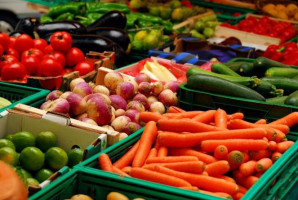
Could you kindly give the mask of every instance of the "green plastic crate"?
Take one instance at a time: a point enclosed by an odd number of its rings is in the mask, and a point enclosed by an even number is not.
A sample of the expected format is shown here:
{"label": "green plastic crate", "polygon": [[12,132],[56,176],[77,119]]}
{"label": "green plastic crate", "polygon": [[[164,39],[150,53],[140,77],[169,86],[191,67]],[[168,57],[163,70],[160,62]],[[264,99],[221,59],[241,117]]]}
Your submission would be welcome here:
{"label": "green plastic crate", "polygon": [[63,4],[73,1],[82,2],[91,2],[96,0],[23,0],[25,1],[33,3],[38,4],[45,6],[51,7],[52,6]]}
{"label": "green plastic crate", "polygon": [[48,90],[41,89],[24,86],[13,84],[2,82],[0,82],[0,97],[6,98],[7,99],[12,102],[12,104],[8,106],[1,109],[0,108],[0,112],[1,112],[8,108],[13,108],[16,104],[20,103],[25,104],[36,107],[40,105],[44,102],[45,98],[50,91]]}

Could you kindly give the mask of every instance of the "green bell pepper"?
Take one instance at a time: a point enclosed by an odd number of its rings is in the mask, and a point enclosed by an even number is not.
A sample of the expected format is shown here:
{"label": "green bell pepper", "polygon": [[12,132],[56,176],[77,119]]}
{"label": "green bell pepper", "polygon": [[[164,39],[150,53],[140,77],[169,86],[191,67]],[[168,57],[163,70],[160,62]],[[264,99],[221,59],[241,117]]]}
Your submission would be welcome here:
{"label": "green bell pepper", "polygon": [[48,14],[51,17],[57,17],[62,14],[69,12],[75,15],[83,14],[85,12],[86,8],[85,4],[83,4],[79,2],[71,2],[63,5],[59,5],[51,7],[50,8]]}
{"label": "green bell pepper", "polygon": [[65,13],[60,15],[54,20],[56,21],[71,20],[75,19],[74,18],[74,14],[70,13],[71,12],[67,12]]}
{"label": "green bell pepper", "polygon": [[53,22],[53,19],[50,17],[46,15],[42,15],[44,16],[40,17],[40,21],[41,25],[43,23]]}
{"label": "green bell pepper", "polygon": [[136,23],[138,23],[138,16],[133,13],[130,13],[126,15],[127,19],[127,24],[125,25],[129,28],[135,27]]}
{"label": "green bell pepper", "polygon": [[87,13],[104,13],[108,12],[112,10],[116,10],[120,11],[124,13],[129,13],[130,11],[127,5],[123,4],[115,3],[106,3],[94,2],[90,2],[86,4],[87,9]]}

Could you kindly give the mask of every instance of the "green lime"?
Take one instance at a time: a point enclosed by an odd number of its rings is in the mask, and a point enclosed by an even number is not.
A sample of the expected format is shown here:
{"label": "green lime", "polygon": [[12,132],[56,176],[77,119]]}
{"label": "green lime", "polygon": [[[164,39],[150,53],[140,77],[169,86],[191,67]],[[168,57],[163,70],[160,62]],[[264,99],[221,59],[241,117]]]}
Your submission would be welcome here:
{"label": "green lime", "polygon": [[198,32],[194,29],[190,31],[190,35],[191,33],[192,37],[195,37],[201,40],[205,40],[207,38],[205,36]]}
{"label": "green lime", "polygon": [[80,148],[75,148],[71,150],[68,153],[68,166],[71,167],[75,166],[77,164],[82,161],[84,152],[84,149]]}
{"label": "green lime", "polygon": [[49,178],[53,173],[51,170],[43,168],[43,169],[40,170],[36,173],[35,178],[41,183]]}
{"label": "green lime", "polygon": [[135,40],[140,41],[144,41],[147,35],[147,31],[143,30],[140,30],[142,31],[138,31],[135,35],[134,38],[134,42]]}
{"label": "green lime", "polygon": [[182,8],[178,8],[174,9],[174,10],[171,15],[172,19],[172,20],[177,21],[179,22],[183,20],[184,16],[184,12]]}
{"label": "green lime", "polygon": [[166,6],[161,6],[159,7],[160,13],[160,17],[165,20],[172,18],[171,17],[172,12],[171,8],[165,7]]}
{"label": "green lime", "polygon": [[49,131],[39,132],[36,138],[36,147],[37,147],[44,152],[46,152],[48,149],[52,147],[57,146],[57,138],[55,134]]}
{"label": "green lime", "polygon": [[45,156],[43,152],[39,149],[35,147],[27,147],[21,152],[20,157],[20,162],[24,169],[28,170],[29,171],[37,171],[43,167],[45,159]]}
{"label": "green lime", "polygon": [[2,139],[7,139],[11,141],[12,139],[13,134],[9,134],[7,135]]}
{"label": "green lime", "polygon": [[135,40],[131,43],[131,47],[133,50],[140,51],[144,49],[143,42],[136,40]]}
{"label": "green lime", "polygon": [[62,149],[58,147],[52,147],[46,152],[45,157],[46,162],[50,168],[56,171],[57,170],[61,169],[62,167],[67,165],[68,161],[68,157],[66,152]]}
{"label": "green lime", "polygon": [[208,38],[212,37],[214,34],[214,30],[212,28],[208,27],[206,27],[203,32],[203,35]]}
{"label": "green lime", "polygon": [[154,16],[159,16],[160,14],[160,9],[158,8],[159,7],[153,6],[149,8],[149,13]]}
{"label": "green lime", "polygon": [[37,186],[40,184],[39,181],[33,178],[27,178],[28,185],[32,185]]}
{"label": "green lime", "polygon": [[21,167],[20,171],[24,176],[26,178],[32,178],[32,176],[29,172],[22,168]]}
{"label": "green lime", "polygon": [[26,131],[20,131],[22,132],[18,132],[12,135],[12,139],[10,140],[14,143],[17,152],[21,152],[24,148],[31,146],[35,146],[35,140],[34,136],[30,133]]}
{"label": "green lime", "polygon": [[199,32],[204,30],[205,26],[205,25],[202,21],[198,20],[195,24],[195,30]]}
{"label": "green lime", "polygon": [[0,139],[0,148],[5,147],[9,147],[15,150],[15,146],[14,146],[13,142],[9,141],[11,140],[5,139]]}
{"label": "green lime", "polygon": [[0,148],[0,160],[4,162],[13,166],[14,166],[18,164],[18,155],[15,150],[9,147],[4,147]]}
{"label": "green lime", "polygon": [[145,38],[144,43],[144,45],[145,49],[150,50],[150,49],[154,49],[158,47],[159,41],[157,36],[152,34],[150,34]]}

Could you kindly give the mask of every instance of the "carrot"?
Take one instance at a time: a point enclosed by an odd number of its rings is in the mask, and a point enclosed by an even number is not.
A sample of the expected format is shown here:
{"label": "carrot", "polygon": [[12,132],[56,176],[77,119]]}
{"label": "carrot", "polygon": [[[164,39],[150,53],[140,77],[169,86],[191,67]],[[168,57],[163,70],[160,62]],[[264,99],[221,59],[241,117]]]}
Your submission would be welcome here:
{"label": "carrot", "polygon": [[214,157],[219,160],[221,160],[226,159],[228,154],[228,150],[226,146],[222,145],[219,145],[219,147],[218,145],[214,151]]}
{"label": "carrot", "polygon": [[277,147],[277,143],[274,141],[269,141],[269,144],[268,149],[271,151],[275,151]]}
{"label": "carrot", "polygon": [[200,160],[197,157],[193,156],[169,156],[167,157],[154,157],[147,159],[146,164],[157,163],[166,163],[181,162],[196,161]]}
{"label": "carrot", "polygon": [[166,157],[168,153],[168,151],[167,147],[162,146],[162,147],[159,148],[157,153],[157,157]]}
{"label": "carrot", "polygon": [[198,187],[192,186],[190,187],[177,187],[181,189],[182,189],[195,191],[199,191]]}
{"label": "carrot", "polygon": [[199,160],[207,164],[217,161],[216,160],[213,156],[194,150],[189,148],[172,148],[170,149],[169,150],[169,155],[176,156],[195,156]]}
{"label": "carrot", "polygon": [[157,140],[156,139],[154,146],[154,147],[157,151],[160,147],[159,141]]}
{"label": "carrot", "polygon": [[219,176],[216,176],[216,178],[220,178],[230,182],[236,183],[236,181],[232,178],[228,176],[221,175],[217,175]]}
{"label": "carrot", "polygon": [[108,155],[104,153],[102,154],[100,154],[98,158],[99,164],[101,169],[105,171],[112,172],[113,172],[113,166],[111,161]]}
{"label": "carrot", "polygon": [[232,198],[231,195],[227,194],[228,193],[218,192],[212,192],[204,190],[201,190],[200,188],[199,192],[201,193],[210,195],[223,198],[231,199]]}
{"label": "carrot", "polygon": [[217,161],[209,164],[207,166],[206,164],[206,169],[204,169],[208,172],[209,176],[216,176],[224,174],[228,172],[229,172],[230,168],[230,166],[228,162],[229,161],[222,160],[221,161]]}
{"label": "carrot", "polygon": [[137,150],[139,146],[139,140],[138,142],[134,144],[132,148],[127,152],[119,159],[114,163],[113,162],[113,166],[117,167],[117,168],[121,169],[125,167],[130,165],[131,164],[133,160]]}
{"label": "carrot", "polygon": [[262,125],[267,123],[266,119],[259,119],[259,120],[254,123],[257,124],[262,124]]}
{"label": "carrot", "polygon": [[261,172],[257,172],[259,173],[256,173],[253,175],[259,178],[265,173]]}
{"label": "carrot", "polygon": [[162,115],[165,117],[171,119],[178,119],[187,118],[191,119],[196,116],[201,114],[205,112],[203,111],[187,111],[189,112],[175,113],[166,113]]}
{"label": "carrot", "polygon": [[247,189],[244,187],[240,185],[238,185],[239,189],[239,193],[240,192],[244,194],[247,192]]}
{"label": "carrot", "polygon": [[234,172],[233,170],[232,176],[233,174],[233,178],[237,181],[243,179],[245,177],[239,170],[235,170]]}
{"label": "carrot", "polygon": [[146,160],[148,160],[148,159],[153,157],[157,157],[157,153],[158,153],[156,148],[152,148],[149,153],[149,155],[148,155]]}
{"label": "carrot", "polygon": [[209,125],[200,122],[196,122],[192,120],[182,119],[160,119],[158,122],[159,131],[160,130],[165,131],[184,132],[192,132],[194,133],[199,132],[216,131],[223,130],[223,129]]}
{"label": "carrot", "polygon": [[170,106],[167,110],[167,113],[178,113],[187,112],[182,109],[178,107],[174,106]]}
{"label": "carrot", "polygon": [[112,172],[113,170],[113,172],[123,176],[130,176],[128,174],[118,168],[114,166],[113,167]]}
{"label": "carrot", "polygon": [[127,174],[130,174],[132,167],[128,166],[121,169],[121,170]]}
{"label": "carrot", "polygon": [[239,170],[244,176],[248,176],[252,175],[255,171],[256,165],[257,162],[253,160],[246,162],[241,164],[239,168]]}
{"label": "carrot", "polygon": [[207,190],[213,192],[222,192],[230,194],[235,194],[238,190],[239,189],[237,185],[237,184],[226,181],[222,179],[212,177],[203,175],[194,174],[182,172],[180,172],[160,166],[155,166],[155,171],[173,176],[180,178],[187,181],[193,185],[191,186],[196,186],[205,190]]}
{"label": "carrot", "polygon": [[214,110],[210,110],[206,111],[203,113],[192,118],[193,121],[199,122],[207,124],[211,122],[214,122],[214,118],[216,111]]}
{"label": "carrot", "polygon": [[201,146],[202,150],[206,152],[214,152],[215,148],[219,145],[225,145],[228,149],[229,151],[236,150],[263,150],[267,149],[269,143],[263,140],[243,139],[230,139],[228,140],[208,140],[202,141]]}
{"label": "carrot", "polygon": [[274,152],[271,157],[271,158],[273,162],[273,163],[277,161],[282,155],[280,152]]}
{"label": "carrot", "polygon": [[142,167],[145,169],[154,170],[155,166],[158,165],[171,169],[178,171],[192,173],[200,174],[204,171],[205,167],[205,165],[203,162],[199,161],[190,161],[188,162],[182,162],[164,163],[156,163],[145,165]]}
{"label": "carrot", "polygon": [[214,118],[215,126],[218,126],[216,127],[227,129],[227,121],[228,119],[227,114],[224,110],[220,109],[218,109],[215,113]]}
{"label": "carrot", "polygon": [[244,156],[242,152],[238,151],[234,151],[236,150],[229,152],[227,159],[228,163],[230,164],[230,168],[233,170],[239,167],[244,160]]}
{"label": "carrot", "polygon": [[259,151],[251,151],[250,154],[250,159],[253,160],[259,160],[270,156],[270,154],[268,150],[261,150]]}
{"label": "carrot", "polygon": [[270,123],[271,124],[281,124],[289,126],[287,127],[291,127],[296,124],[297,124],[298,120],[298,112],[293,112],[277,120]]}
{"label": "carrot", "polygon": [[245,195],[243,193],[240,192],[236,193],[234,196],[233,194],[233,199],[235,200],[239,200]]}
{"label": "carrot", "polygon": [[286,142],[281,142],[277,144],[277,146],[276,151],[282,153],[283,153],[289,149],[294,143],[293,141],[284,141]]}
{"label": "carrot", "polygon": [[280,143],[278,142],[286,141],[287,140],[286,135],[282,132],[278,130],[276,130],[277,134],[275,140],[275,142]]}
{"label": "carrot", "polygon": [[244,162],[250,161],[249,160],[249,155],[248,151],[244,151],[242,152],[243,154],[243,158],[244,156],[243,161]]}
{"label": "carrot", "polygon": [[244,114],[242,113],[236,112],[238,113],[236,113],[229,115],[228,116],[228,120],[231,121],[229,120],[239,119],[243,119],[244,118]]}
{"label": "carrot", "polygon": [[221,131],[214,131],[198,133],[180,134],[175,133],[171,132],[159,131],[158,137],[158,141],[162,146],[173,147],[190,147],[198,145],[203,141],[205,140],[209,140],[214,139],[214,140],[221,139],[259,139],[263,138],[267,134],[264,128],[253,128],[251,129],[227,130]]}
{"label": "carrot", "polygon": [[279,130],[285,134],[289,133],[290,130],[288,126],[287,125],[279,124],[267,124],[266,126]]}
{"label": "carrot", "polygon": [[247,177],[243,177],[242,179],[238,180],[237,180],[240,184],[246,188],[248,188],[248,189],[252,186],[257,182],[259,178],[254,176],[249,176]]}
{"label": "carrot", "polygon": [[141,112],[139,115],[139,120],[146,123],[150,121],[154,121],[156,122],[161,119],[165,119],[165,117],[158,113],[150,112]]}
{"label": "carrot", "polygon": [[255,168],[257,172],[263,172],[267,170],[271,167],[273,163],[271,159],[269,158],[262,158],[264,159],[259,159],[261,160],[257,161],[256,166],[256,168]]}
{"label": "carrot", "polygon": [[134,166],[131,170],[131,174],[130,175],[135,178],[143,179],[145,180],[163,184],[172,186],[181,187],[191,187],[191,184],[188,182],[179,178],[169,175],[141,168],[135,167]]}
{"label": "carrot", "polygon": [[204,171],[203,171],[202,175],[209,176],[208,172]]}
{"label": "carrot", "polygon": [[146,159],[149,154],[151,147],[155,140],[157,135],[157,130],[156,123],[152,121],[151,121],[146,124],[146,125],[142,135],[139,141],[139,146],[136,153],[132,163],[132,167],[140,167],[144,164]]}

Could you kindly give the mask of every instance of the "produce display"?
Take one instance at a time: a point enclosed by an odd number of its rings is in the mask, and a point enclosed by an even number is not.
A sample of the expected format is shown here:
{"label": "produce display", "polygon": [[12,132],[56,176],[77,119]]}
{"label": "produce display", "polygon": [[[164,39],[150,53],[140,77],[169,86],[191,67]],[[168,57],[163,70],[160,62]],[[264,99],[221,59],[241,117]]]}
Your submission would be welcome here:
{"label": "produce display", "polygon": [[220,24],[217,20],[216,15],[208,15],[210,16],[203,17],[196,21],[194,27],[189,33],[194,37],[204,40],[213,36],[215,31],[215,27]]}
{"label": "produce display", "polygon": [[262,11],[271,16],[282,19],[289,20],[294,20],[298,21],[298,9],[297,5],[293,3],[285,4],[276,4],[268,3],[262,7]]}
{"label": "produce display", "polygon": [[297,43],[293,42],[290,42],[283,45],[272,45],[268,46],[263,55],[263,56],[279,62],[281,62],[284,64],[298,66],[298,58],[297,60],[298,52],[298,48]]}

